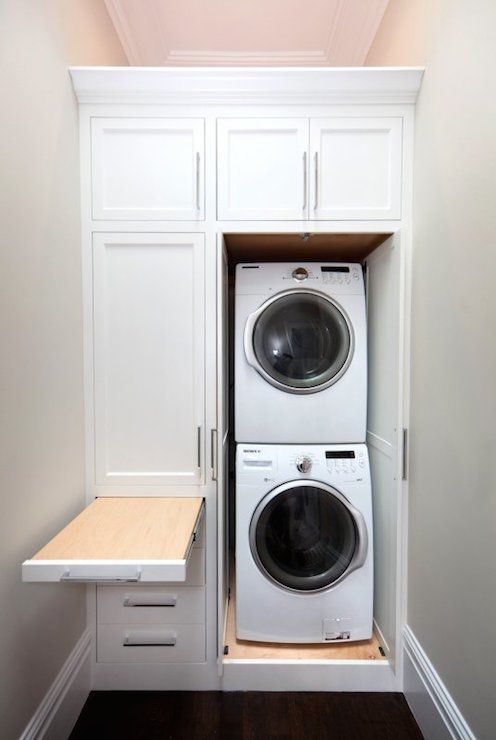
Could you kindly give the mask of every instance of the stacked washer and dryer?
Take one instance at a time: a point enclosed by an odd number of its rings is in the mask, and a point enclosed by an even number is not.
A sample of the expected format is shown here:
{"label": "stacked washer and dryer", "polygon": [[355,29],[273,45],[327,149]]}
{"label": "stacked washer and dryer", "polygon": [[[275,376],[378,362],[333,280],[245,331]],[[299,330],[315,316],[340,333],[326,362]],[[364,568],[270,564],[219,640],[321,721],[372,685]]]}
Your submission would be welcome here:
{"label": "stacked washer and dryer", "polygon": [[272,263],[240,264],[236,266],[235,319],[236,558],[236,635],[241,640],[306,643],[363,640],[372,636],[373,582],[373,542],[371,482],[367,449],[365,444],[367,395],[367,339],[365,293],[361,265],[352,263],[311,263],[295,264]]}

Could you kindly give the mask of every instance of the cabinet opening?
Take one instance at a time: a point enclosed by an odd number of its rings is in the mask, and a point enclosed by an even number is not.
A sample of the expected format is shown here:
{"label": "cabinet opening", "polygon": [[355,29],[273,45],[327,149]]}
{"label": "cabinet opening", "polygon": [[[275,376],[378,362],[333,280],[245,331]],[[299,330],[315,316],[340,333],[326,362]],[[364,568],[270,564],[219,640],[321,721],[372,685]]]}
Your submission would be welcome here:
{"label": "cabinet opening", "polygon": [[[258,660],[262,661],[306,659],[330,661],[387,661],[394,667],[398,627],[397,612],[397,587],[400,569],[397,553],[401,550],[401,513],[400,508],[401,456],[398,452],[401,439],[402,356],[403,314],[402,303],[402,234],[398,231],[373,233],[226,233],[220,238],[219,261],[225,295],[224,324],[224,343],[221,353],[226,363],[225,373],[229,379],[224,412],[227,435],[224,504],[226,512],[225,552],[219,563],[224,572],[218,582],[225,585],[225,593],[221,594],[221,617],[220,648],[224,647],[224,661]],[[259,263],[290,263],[296,270],[301,263],[342,262],[358,264],[363,271],[367,312],[367,339],[368,361],[366,441],[370,463],[373,516],[374,606],[374,629],[372,639],[354,642],[288,643],[239,639],[236,635],[236,454],[235,423],[235,288],[236,266],[242,262],[254,271]],[[251,441],[256,446],[258,440]]]}

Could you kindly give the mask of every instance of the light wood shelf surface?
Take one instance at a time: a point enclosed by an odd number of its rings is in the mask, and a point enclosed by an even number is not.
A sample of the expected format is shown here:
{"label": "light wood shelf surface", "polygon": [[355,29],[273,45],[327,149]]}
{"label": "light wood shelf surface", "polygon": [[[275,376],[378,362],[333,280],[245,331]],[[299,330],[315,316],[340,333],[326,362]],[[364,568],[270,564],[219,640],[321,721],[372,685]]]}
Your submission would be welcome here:
{"label": "light wood shelf surface", "polygon": [[137,559],[158,560],[185,560],[193,532],[201,511],[203,499],[199,497],[167,497],[153,498],[103,497],[96,499],[63,529],[34,556],[32,560],[133,560]]}
{"label": "light wood shelf surface", "polygon": [[272,643],[266,643],[236,639],[235,614],[235,604],[236,594],[233,579],[231,579],[231,596],[228,608],[228,613],[226,635],[226,644],[230,650],[224,659],[250,659],[271,660],[275,659],[300,660],[322,659],[329,660],[386,660],[379,650],[379,642],[375,633],[370,640],[350,643],[314,644]]}

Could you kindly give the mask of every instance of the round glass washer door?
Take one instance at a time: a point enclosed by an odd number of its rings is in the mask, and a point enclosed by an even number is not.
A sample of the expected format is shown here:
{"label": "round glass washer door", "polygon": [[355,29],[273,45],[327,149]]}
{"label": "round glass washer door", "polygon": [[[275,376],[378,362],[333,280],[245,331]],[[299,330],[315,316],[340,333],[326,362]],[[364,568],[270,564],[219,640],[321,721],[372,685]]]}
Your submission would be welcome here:
{"label": "round glass washer door", "polygon": [[269,382],[280,389],[295,393],[310,393],[319,391],[336,382],[347,369],[353,355],[353,334],[350,322],[341,308],[325,295],[312,291],[299,291],[291,290],[273,297],[248,318],[245,331],[245,351],[248,361]]}
{"label": "round glass washer door", "polygon": [[364,563],[367,551],[367,530],[362,514],[350,504],[344,496],[334,489],[322,483],[310,481],[294,481],[278,487],[268,494],[257,506],[250,524],[249,537],[252,554],[260,570],[271,580],[283,588],[304,592],[323,590],[336,584]]}

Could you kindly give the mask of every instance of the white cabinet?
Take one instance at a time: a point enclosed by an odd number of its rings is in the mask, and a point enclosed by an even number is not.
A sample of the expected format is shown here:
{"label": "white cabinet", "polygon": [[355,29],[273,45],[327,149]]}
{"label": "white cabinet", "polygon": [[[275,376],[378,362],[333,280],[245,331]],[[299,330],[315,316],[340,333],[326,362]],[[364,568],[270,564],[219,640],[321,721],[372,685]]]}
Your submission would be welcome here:
{"label": "white cabinet", "polygon": [[198,220],[204,218],[204,119],[148,118],[123,118],[93,118],[91,124],[92,174],[92,215],[94,220]]}
{"label": "white cabinet", "polygon": [[223,220],[269,220],[306,218],[308,201],[307,194],[308,120],[304,118],[248,118],[244,119],[221,119],[217,120],[218,144],[218,219]]}
{"label": "white cabinet", "polygon": [[310,218],[343,220],[350,219],[399,219],[401,214],[401,174],[402,118],[337,118],[310,119]]}
{"label": "white cabinet", "polygon": [[205,465],[204,382],[204,236],[200,234],[112,234],[94,234],[93,249],[94,444],[96,485],[196,484],[202,482]]}
{"label": "white cabinet", "polygon": [[368,220],[397,219],[401,217],[402,118],[335,117],[319,119],[279,118],[218,119],[218,220]]}

